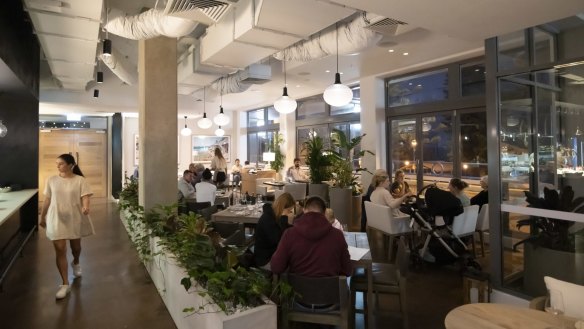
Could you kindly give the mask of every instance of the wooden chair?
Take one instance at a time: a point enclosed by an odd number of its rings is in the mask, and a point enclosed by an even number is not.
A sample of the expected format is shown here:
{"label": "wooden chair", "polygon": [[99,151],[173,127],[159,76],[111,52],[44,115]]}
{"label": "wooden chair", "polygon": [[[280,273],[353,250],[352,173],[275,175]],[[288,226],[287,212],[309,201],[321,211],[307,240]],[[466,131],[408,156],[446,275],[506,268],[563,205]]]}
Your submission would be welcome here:
{"label": "wooden chair", "polygon": [[[298,294],[293,305],[282,305],[282,328],[287,329],[291,321],[333,325],[338,326],[342,329],[349,329],[349,295],[346,277],[340,276],[313,278],[305,277],[289,273],[284,273],[281,278],[289,283]],[[335,305],[324,309],[313,307],[314,305]]]}
{"label": "wooden chair", "polygon": [[[410,226],[410,216],[398,217],[393,217],[393,213],[391,208],[368,201],[365,202],[365,207],[367,218],[367,230],[373,229],[382,232],[385,236],[389,237],[388,259],[392,259],[394,244],[394,238],[403,235],[411,235],[412,229]],[[385,246],[385,238],[384,240],[384,248]]]}
{"label": "wooden chair", "polygon": [[[382,293],[396,295],[399,299],[400,310],[398,313],[402,318],[403,328],[409,328],[406,288],[407,280],[406,280],[409,269],[410,252],[406,244],[404,235],[398,239],[398,248],[395,264],[373,262],[362,271],[356,269],[351,279],[351,301],[350,320],[351,326],[354,326],[355,320],[354,316],[356,312],[365,313],[365,327],[369,327],[368,318],[372,318],[371,304],[375,304],[375,309],[379,310],[378,294]],[[364,310],[355,310],[356,291],[368,295],[364,300]],[[375,295],[375,303],[371,300]]]}
{"label": "wooden chair", "polygon": [[488,204],[484,204],[481,208],[479,212],[475,231],[478,232],[481,246],[481,250],[483,258],[485,256],[484,233],[489,231],[489,211]]}
{"label": "wooden chair", "polygon": [[452,228],[452,232],[457,238],[470,237],[472,243],[473,253],[476,257],[474,238],[474,234],[476,229],[478,217],[479,206],[477,205],[470,206],[464,207],[464,212],[453,219]]}

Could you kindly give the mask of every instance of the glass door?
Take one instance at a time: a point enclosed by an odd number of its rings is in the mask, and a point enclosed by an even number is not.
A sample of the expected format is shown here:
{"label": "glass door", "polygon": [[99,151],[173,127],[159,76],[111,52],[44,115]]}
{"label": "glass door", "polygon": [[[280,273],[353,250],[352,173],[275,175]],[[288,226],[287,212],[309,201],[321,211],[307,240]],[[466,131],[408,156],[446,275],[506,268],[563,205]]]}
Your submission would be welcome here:
{"label": "glass door", "polygon": [[411,117],[390,119],[390,156],[391,162],[389,170],[391,176],[397,170],[402,170],[405,175],[405,180],[415,194],[417,190],[418,174],[416,158],[418,146],[418,134],[420,118],[416,116]]}

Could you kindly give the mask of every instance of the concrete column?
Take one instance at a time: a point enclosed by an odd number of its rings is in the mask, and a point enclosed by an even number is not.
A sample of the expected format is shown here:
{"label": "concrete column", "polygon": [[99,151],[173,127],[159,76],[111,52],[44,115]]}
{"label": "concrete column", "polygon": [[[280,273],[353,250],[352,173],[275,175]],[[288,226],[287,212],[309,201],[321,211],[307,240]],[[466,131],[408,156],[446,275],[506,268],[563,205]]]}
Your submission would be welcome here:
{"label": "concrete column", "polygon": [[139,137],[140,143],[139,158],[139,203],[144,207],[146,211],[159,204],[168,205],[177,202],[177,124],[177,43],[175,38],[158,37],[151,39],[139,41],[139,61],[138,65],[139,79]]}
{"label": "concrete column", "polygon": [[[361,143],[363,149],[369,150],[375,153],[375,157],[366,154],[362,162],[362,166],[372,172],[379,168],[387,169],[386,156],[387,151],[385,109],[385,100],[384,83],[383,79],[372,77],[362,78],[360,83],[361,109],[361,131],[366,134]],[[363,171],[362,180],[363,186],[366,191],[370,183],[372,175]]]}

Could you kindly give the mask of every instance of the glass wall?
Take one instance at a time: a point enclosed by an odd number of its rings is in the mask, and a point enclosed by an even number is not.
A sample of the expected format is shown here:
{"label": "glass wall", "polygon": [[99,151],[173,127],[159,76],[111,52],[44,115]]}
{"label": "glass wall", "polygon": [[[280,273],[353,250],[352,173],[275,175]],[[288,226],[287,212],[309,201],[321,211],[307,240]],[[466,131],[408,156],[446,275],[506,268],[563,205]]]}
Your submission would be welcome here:
{"label": "glass wall", "polygon": [[448,81],[448,73],[446,69],[442,69],[436,71],[423,73],[407,77],[389,80],[388,86],[389,106],[392,107],[417,104],[433,101],[445,100],[449,98]]}
{"label": "glass wall", "polygon": [[268,151],[270,145],[273,140],[273,136],[279,129],[279,113],[272,107],[268,107],[266,108],[256,109],[247,112],[248,145],[247,160],[252,164],[262,167],[265,163],[262,158],[263,153]]}
{"label": "glass wall", "polygon": [[492,216],[490,224],[498,229],[491,230],[497,243],[491,262],[502,289],[533,297],[547,294],[543,276],[549,276],[584,286],[584,155],[584,137],[581,130],[584,124],[584,52],[580,46],[584,33],[584,22],[576,17],[566,19],[488,40],[487,52],[496,59],[496,68],[489,69],[498,70],[491,83],[497,90],[495,105],[497,116],[488,121],[498,128],[499,139],[489,144],[489,153],[491,148],[499,154],[500,168],[497,174],[499,182],[496,189],[489,188],[491,200],[498,200],[491,208],[498,210]]}

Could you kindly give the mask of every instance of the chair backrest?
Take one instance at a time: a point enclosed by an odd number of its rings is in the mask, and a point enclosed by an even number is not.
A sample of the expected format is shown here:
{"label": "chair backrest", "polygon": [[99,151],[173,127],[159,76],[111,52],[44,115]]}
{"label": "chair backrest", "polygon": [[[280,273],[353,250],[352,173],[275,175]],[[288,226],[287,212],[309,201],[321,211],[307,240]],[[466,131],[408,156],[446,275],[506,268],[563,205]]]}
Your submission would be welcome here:
{"label": "chair backrest", "polygon": [[474,234],[478,218],[478,214],[479,206],[477,205],[470,206],[464,207],[464,212],[453,219],[452,231],[455,235],[459,237]]}
{"label": "chair backrest", "polygon": [[377,204],[369,201],[365,201],[365,207],[367,218],[367,226],[378,230],[390,235],[404,234],[412,231],[410,224],[410,219],[408,216],[404,217],[393,217],[392,209],[389,207]]}
{"label": "chair backrest", "polygon": [[212,216],[213,214],[218,212],[218,210],[217,205],[215,205],[199,210],[199,214],[208,222],[212,219]]}
{"label": "chair backrest", "polygon": [[[288,322],[293,321],[326,324],[340,326],[340,328],[349,328],[349,291],[346,276],[340,276],[313,278],[305,277],[285,272],[282,276],[282,280],[287,281],[298,295],[294,301],[303,306],[293,305],[289,305],[282,308],[283,320],[285,323],[284,327],[288,328]],[[332,307],[324,309],[311,309],[311,305],[338,305],[338,307]]]}
{"label": "chair backrest", "polygon": [[207,208],[211,206],[211,202],[187,202],[187,207],[188,211],[196,212],[197,213],[201,210],[205,208]]}
{"label": "chair backrest", "polygon": [[401,236],[398,242],[398,245],[396,259],[396,265],[400,271],[400,275],[406,278],[409,272],[410,258],[410,252],[407,246],[405,237]]}
{"label": "chair backrest", "polygon": [[291,194],[295,201],[302,201],[306,199],[306,188],[307,188],[305,183],[289,183],[291,184],[286,184],[283,189],[284,192],[287,192]]}
{"label": "chair backrest", "polygon": [[218,233],[221,237],[225,239],[224,244],[227,245],[234,245],[241,246],[245,244],[245,233],[243,223],[236,222],[220,221],[211,222],[212,228],[213,226],[214,231]]}
{"label": "chair backrest", "polygon": [[476,230],[479,231],[488,231],[489,229],[489,209],[488,204],[483,204],[479,212],[477,221]]}

